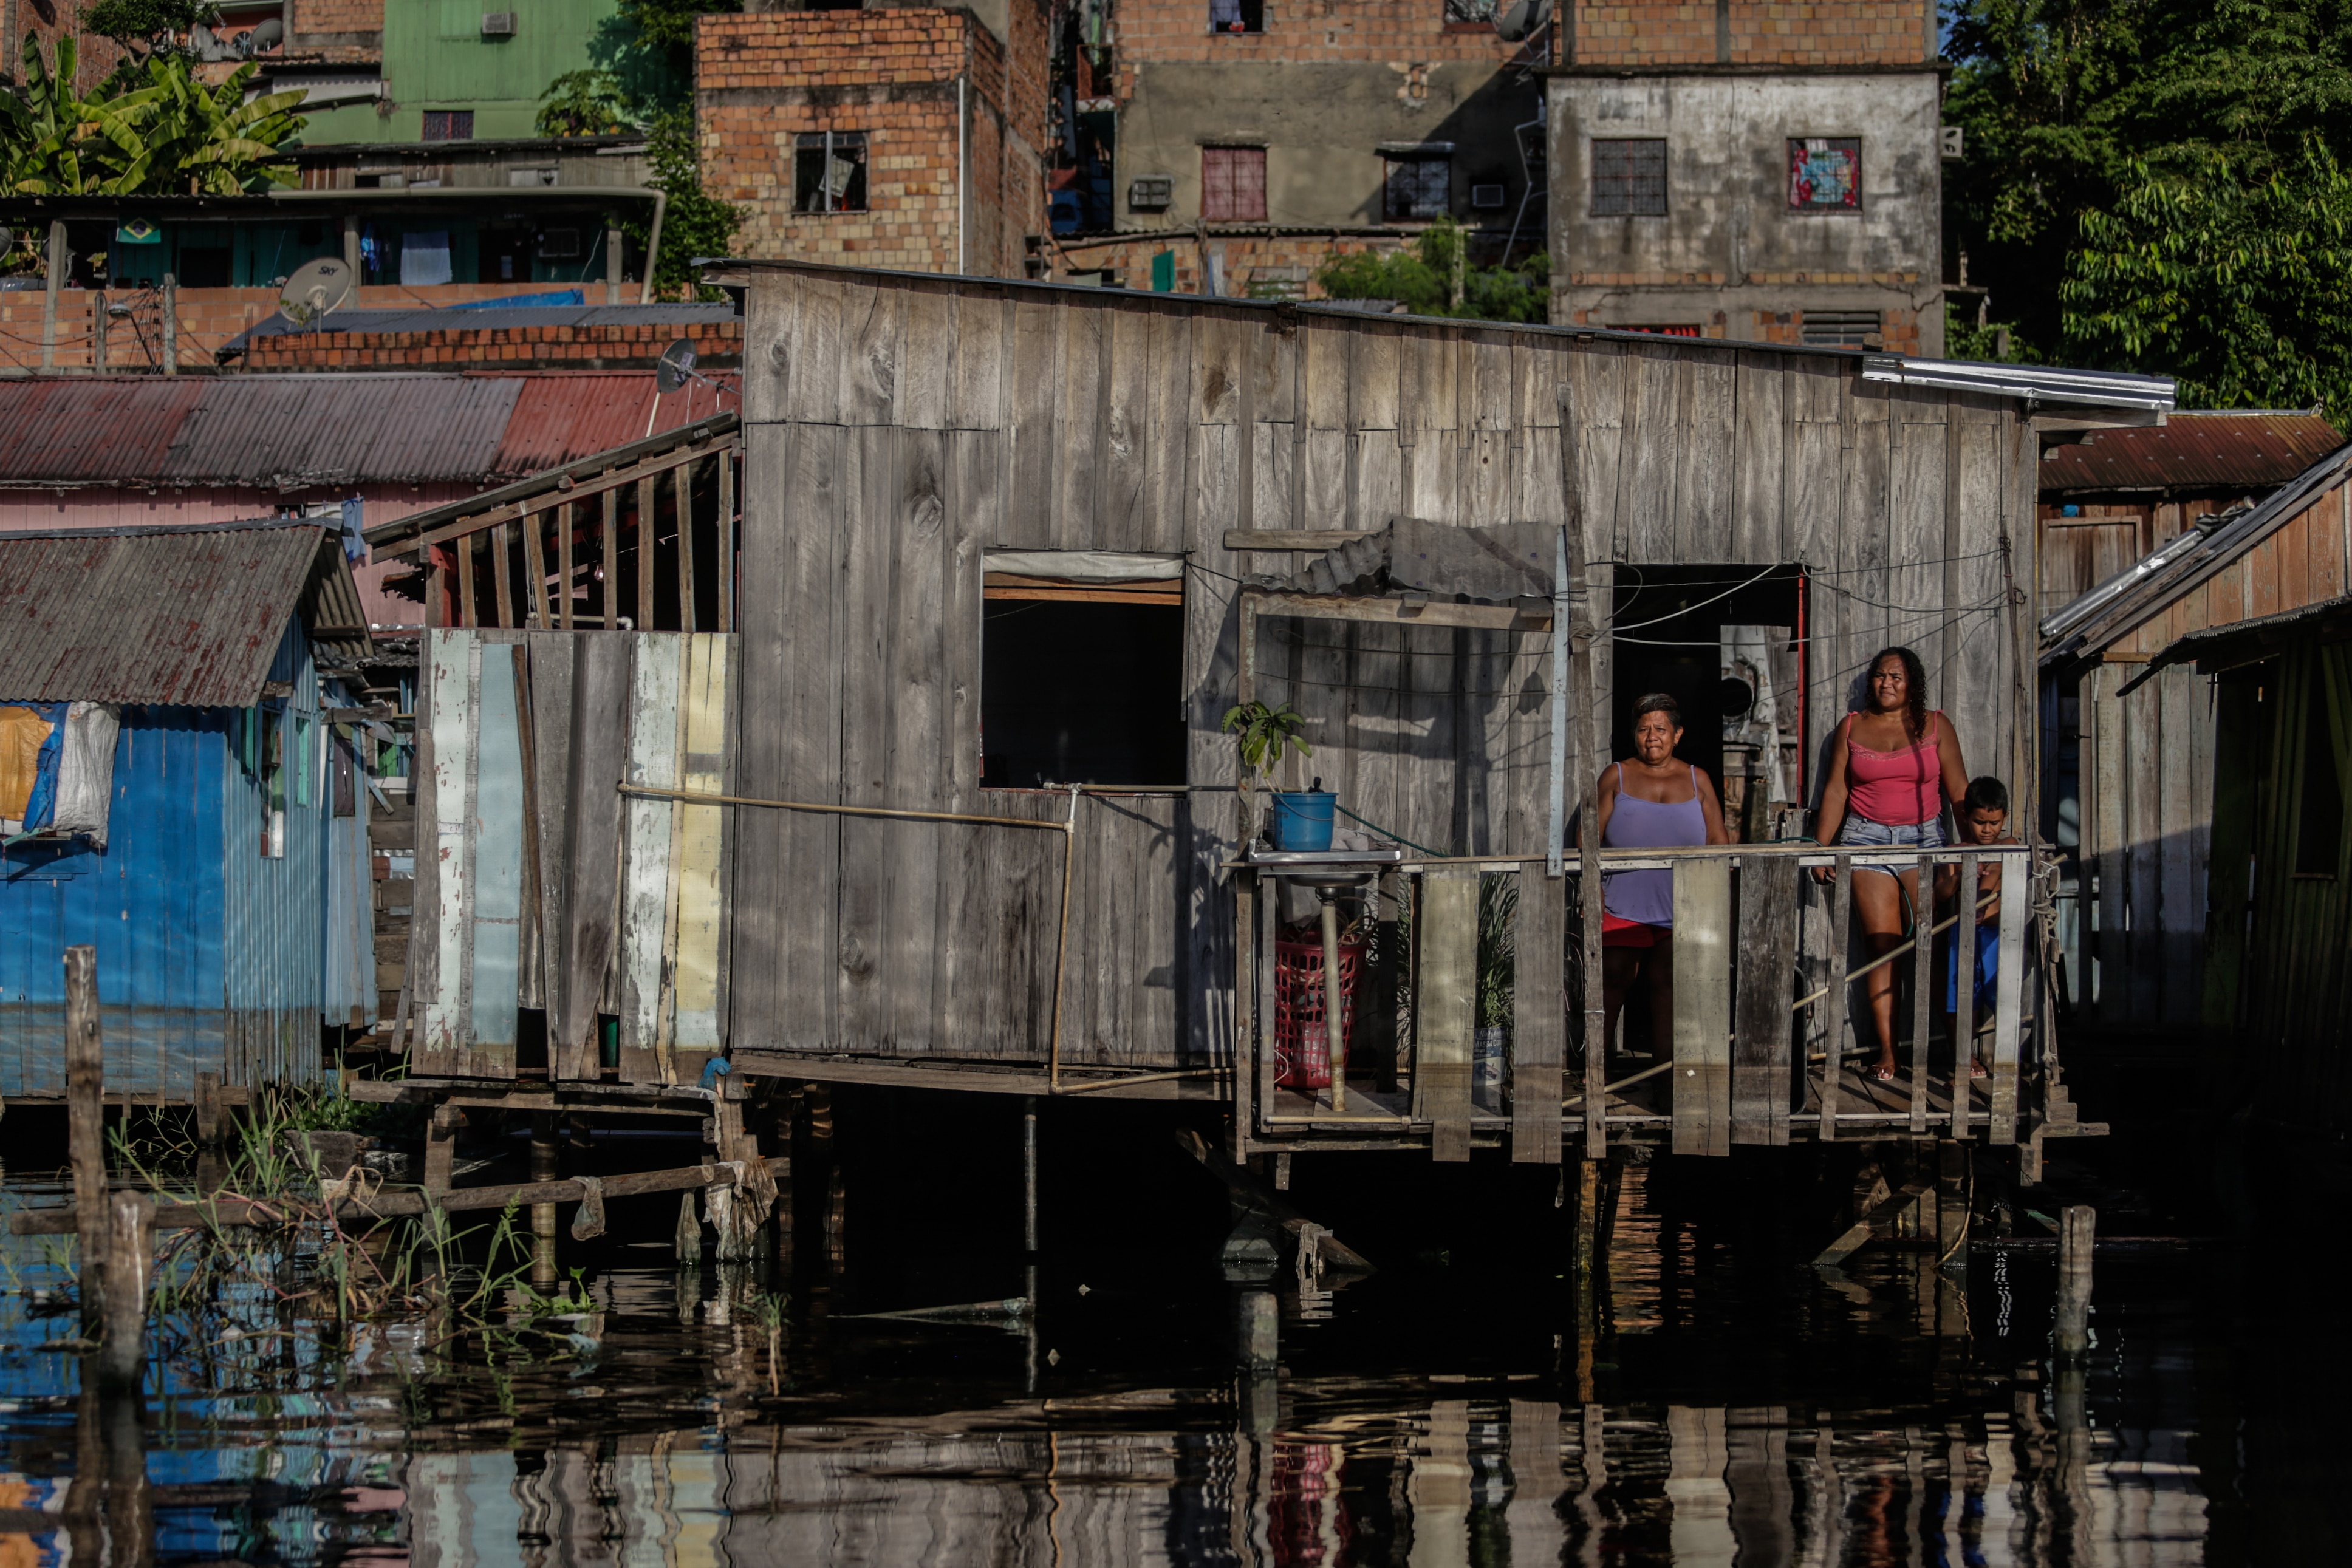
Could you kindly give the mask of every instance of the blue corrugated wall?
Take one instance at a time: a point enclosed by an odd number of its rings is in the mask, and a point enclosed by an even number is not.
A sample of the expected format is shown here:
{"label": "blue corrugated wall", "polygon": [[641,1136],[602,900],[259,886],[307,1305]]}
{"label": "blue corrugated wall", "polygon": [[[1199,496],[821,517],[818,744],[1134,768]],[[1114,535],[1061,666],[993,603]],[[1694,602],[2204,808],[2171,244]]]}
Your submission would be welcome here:
{"label": "blue corrugated wall", "polygon": [[[230,1083],[308,1081],[320,1073],[320,1022],[348,1022],[352,1003],[351,954],[365,954],[367,986],[373,982],[363,801],[354,818],[334,819],[318,679],[299,623],[290,622],[268,678],[290,683],[285,854],[264,856],[267,796],[237,752],[243,714],[234,710],[125,706],[118,746],[108,848],[99,852],[79,842],[62,852],[24,844],[0,857],[0,1093],[12,1098],[63,1094],[63,949],[82,942],[96,946],[109,1092],[190,1100],[197,1071],[218,1070]],[[292,783],[292,722],[306,725],[305,782]]]}

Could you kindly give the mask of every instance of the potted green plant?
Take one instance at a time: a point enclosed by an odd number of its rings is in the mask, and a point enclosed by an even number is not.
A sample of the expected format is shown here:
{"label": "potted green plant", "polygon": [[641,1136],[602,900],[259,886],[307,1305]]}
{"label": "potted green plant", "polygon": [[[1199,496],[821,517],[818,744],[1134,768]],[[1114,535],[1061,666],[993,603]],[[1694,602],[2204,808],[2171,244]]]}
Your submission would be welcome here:
{"label": "potted green plant", "polygon": [[[1251,773],[1269,780],[1286,756],[1311,757],[1311,747],[1299,737],[1307,720],[1287,704],[1271,705],[1256,699],[1230,708],[1221,726],[1225,733],[1235,734],[1244,770],[1241,784],[1245,804]],[[1319,789],[1319,778],[1308,790],[1275,791],[1271,827],[1275,848],[1279,851],[1322,851],[1329,849],[1336,805],[1335,794]]]}

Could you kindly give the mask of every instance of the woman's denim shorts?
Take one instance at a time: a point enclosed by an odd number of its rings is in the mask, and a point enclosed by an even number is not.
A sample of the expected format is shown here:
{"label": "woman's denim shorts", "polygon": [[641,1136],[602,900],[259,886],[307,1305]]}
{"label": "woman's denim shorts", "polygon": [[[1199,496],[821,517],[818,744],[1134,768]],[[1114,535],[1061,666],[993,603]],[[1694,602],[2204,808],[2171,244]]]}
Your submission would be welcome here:
{"label": "woman's denim shorts", "polygon": [[1917,848],[1928,851],[1944,847],[1946,843],[1939,818],[1917,824],[1885,824],[1849,812],[1842,827],[1836,841],[1843,846],[1863,849]]}

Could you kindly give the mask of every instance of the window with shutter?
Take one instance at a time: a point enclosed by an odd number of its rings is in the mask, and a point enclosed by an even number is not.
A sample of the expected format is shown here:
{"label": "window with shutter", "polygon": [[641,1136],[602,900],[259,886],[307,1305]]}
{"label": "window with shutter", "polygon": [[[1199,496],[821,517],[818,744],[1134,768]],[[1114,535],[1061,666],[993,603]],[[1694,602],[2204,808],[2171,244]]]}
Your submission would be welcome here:
{"label": "window with shutter", "polygon": [[1213,147],[1202,149],[1202,218],[1206,223],[1258,223],[1265,221],[1265,150],[1261,147]]}
{"label": "window with shutter", "polygon": [[1664,215],[1667,211],[1666,170],[1666,141],[1661,139],[1611,139],[1591,141],[1591,215]]}
{"label": "window with shutter", "polygon": [[1429,221],[1446,215],[1450,209],[1450,161],[1442,157],[1388,158],[1384,185],[1384,218],[1390,222]]}

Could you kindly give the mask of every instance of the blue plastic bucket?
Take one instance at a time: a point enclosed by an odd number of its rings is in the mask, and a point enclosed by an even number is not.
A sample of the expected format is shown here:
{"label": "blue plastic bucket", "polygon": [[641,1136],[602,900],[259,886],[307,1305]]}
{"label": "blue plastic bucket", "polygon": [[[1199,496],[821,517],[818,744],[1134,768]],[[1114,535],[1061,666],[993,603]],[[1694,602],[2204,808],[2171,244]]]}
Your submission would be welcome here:
{"label": "blue plastic bucket", "polygon": [[1273,834],[1276,852],[1325,852],[1330,849],[1334,824],[1336,794],[1328,791],[1293,791],[1274,793]]}

